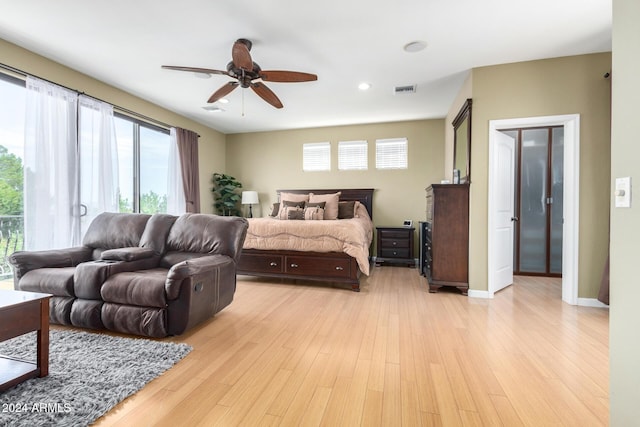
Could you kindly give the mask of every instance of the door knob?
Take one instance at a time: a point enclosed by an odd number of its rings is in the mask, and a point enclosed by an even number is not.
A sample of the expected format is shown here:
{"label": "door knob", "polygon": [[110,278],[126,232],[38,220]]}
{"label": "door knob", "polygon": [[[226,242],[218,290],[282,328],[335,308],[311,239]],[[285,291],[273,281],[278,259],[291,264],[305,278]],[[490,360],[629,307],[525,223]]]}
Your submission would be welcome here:
{"label": "door knob", "polygon": [[519,221],[519,218],[517,217],[511,217],[511,221]]}

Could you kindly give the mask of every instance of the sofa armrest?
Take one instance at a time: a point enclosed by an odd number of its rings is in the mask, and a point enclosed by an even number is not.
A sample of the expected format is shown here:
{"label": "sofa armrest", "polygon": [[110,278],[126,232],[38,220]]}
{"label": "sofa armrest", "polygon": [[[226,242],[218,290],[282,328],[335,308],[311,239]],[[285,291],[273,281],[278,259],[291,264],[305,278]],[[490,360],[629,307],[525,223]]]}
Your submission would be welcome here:
{"label": "sofa armrest", "polygon": [[14,275],[18,280],[28,272],[40,268],[52,268],[73,267],[83,262],[91,260],[92,253],[92,249],[88,247],[83,246],[64,249],[58,249],[38,251],[17,251],[8,257],[8,261],[13,267]]}
{"label": "sofa armrest", "polygon": [[159,260],[159,256],[155,255],[152,257],[131,261],[100,260],[92,261],[79,264],[76,268],[74,274],[74,288],[75,296],[79,298],[97,300],[101,299],[100,290],[103,284],[109,277],[118,273],[151,269],[157,267]]}
{"label": "sofa armrest", "polygon": [[125,248],[122,248],[105,250],[101,255],[101,260],[114,261],[134,261],[153,257],[155,254],[154,250],[150,248],[136,247],[129,247]]}
{"label": "sofa armrest", "polygon": [[176,264],[172,266],[167,275],[165,286],[165,291],[169,300],[173,300],[177,298],[180,292],[180,286],[183,280],[188,277],[202,274],[230,265],[235,266],[235,262],[231,257],[224,255],[211,255],[207,256],[189,259]]}

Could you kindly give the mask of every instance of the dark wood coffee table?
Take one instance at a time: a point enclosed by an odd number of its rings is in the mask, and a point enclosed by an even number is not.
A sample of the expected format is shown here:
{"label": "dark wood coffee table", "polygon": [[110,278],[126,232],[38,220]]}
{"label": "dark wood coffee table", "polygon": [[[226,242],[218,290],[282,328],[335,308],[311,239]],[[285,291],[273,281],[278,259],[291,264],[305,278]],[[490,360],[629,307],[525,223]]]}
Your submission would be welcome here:
{"label": "dark wood coffee table", "polygon": [[0,342],[37,330],[37,363],[26,362],[5,356],[0,356],[0,393],[30,378],[48,376],[49,346],[49,302],[50,294],[28,292],[8,290],[0,290]]}

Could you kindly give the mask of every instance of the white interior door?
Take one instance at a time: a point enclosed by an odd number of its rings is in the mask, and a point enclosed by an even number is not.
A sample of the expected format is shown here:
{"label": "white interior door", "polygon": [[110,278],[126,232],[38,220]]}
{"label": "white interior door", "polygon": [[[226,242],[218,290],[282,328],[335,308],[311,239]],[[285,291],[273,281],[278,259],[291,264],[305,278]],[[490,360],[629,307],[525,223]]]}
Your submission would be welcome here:
{"label": "white interior door", "polygon": [[512,256],[497,255],[503,249],[507,249],[504,245],[499,246],[495,240],[498,208],[497,194],[502,191],[501,186],[514,180],[500,180],[496,177],[499,169],[506,174],[506,168],[500,168],[496,152],[498,139],[503,140],[503,134],[498,129],[509,129],[542,126],[555,126],[560,125],[564,127],[564,172],[563,205],[562,292],[562,300],[570,304],[589,305],[601,306],[597,300],[578,298],[579,225],[580,153],[580,116],[576,114],[555,116],[547,116],[494,120],[489,120],[489,158],[488,219],[489,232],[488,239],[488,290],[485,295],[480,291],[474,293],[471,289],[469,294],[478,297],[493,298],[493,293],[500,288],[496,285],[497,261],[500,257],[514,261]]}
{"label": "white interior door", "polygon": [[493,288],[489,291],[496,292],[513,283],[513,249],[514,227],[514,202],[515,148],[515,138],[501,132],[497,132],[496,143],[494,147],[496,164],[491,170],[495,201],[494,208],[494,221],[491,232],[495,243],[495,250],[493,260]]}

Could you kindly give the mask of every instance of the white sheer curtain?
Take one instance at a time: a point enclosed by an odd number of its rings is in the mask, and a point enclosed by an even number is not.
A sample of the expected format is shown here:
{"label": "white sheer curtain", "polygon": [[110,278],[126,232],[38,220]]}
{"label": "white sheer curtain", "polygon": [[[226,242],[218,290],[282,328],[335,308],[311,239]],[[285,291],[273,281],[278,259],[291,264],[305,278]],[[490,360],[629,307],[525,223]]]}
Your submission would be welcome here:
{"label": "white sheer curtain", "polygon": [[180,159],[178,149],[178,145],[176,128],[170,128],[170,137],[169,162],[167,186],[167,213],[175,215],[180,215],[186,212],[186,201],[184,189]]}
{"label": "white sheer curtain", "polygon": [[79,97],[80,111],[79,119],[80,139],[80,182],[81,210],[86,212],[81,221],[83,235],[91,221],[99,214],[106,211],[116,213],[119,209],[118,194],[119,182],[117,146],[113,111],[113,105],[82,95]]}
{"label": "white sheer curtain", "polygon": [[77,209],[79,198],[78,189],[77,124],[77,93],[41,80],[28,76],[26,83],[27,95],[25,129],[24,186],[25,249],[36,250],[74,246],[80,243],[80,228],[79,213]]}

